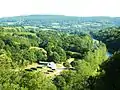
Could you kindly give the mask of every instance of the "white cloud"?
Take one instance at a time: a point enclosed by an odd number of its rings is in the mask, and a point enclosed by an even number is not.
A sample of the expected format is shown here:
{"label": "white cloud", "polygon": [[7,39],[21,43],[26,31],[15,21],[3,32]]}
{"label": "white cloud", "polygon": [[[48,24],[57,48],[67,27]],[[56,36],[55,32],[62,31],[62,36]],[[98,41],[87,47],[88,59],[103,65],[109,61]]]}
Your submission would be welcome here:
{"label": "white cloud", "polygon": [[0,0],[0,17],[7,16],[25,15],[28,14],[57,14],[75,16],[120,16],[120,11],[119,13],[120,5],[119,6],[120,1],[118,0]]}

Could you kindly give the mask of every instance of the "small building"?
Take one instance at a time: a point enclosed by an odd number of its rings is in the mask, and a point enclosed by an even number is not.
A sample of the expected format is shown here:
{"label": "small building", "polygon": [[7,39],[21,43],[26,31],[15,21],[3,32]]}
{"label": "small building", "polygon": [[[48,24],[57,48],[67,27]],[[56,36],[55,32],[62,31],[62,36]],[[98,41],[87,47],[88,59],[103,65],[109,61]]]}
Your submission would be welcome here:
{"label": "small building", "polygon": [[56,64],[53,62],[45,62],[39,61],[39,64],[46,66],[52,69],[52,70],[56,70]]}

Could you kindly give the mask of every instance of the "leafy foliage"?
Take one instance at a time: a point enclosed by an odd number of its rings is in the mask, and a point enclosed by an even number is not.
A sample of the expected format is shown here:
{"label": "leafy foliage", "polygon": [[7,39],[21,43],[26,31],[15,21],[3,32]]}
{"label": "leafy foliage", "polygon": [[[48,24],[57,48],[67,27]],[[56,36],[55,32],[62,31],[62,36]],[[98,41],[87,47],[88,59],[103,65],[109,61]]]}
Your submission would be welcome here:
{"label": "leafy foliage", "polygon": [[119,27],[113,28],[115,27],[111,28],[108,28],[104,30],[100,30],[99,32],[95,33],[93,33],[93,37],[94,37],[99,40],[103,41],[107,46],[109,51],[114,53],[116,51],[120,50],[120,28]]}
{"label": "leafy foliage", "polygon": [[[27,30],[22,27],[18,28],[12,27],[14,29],[9,29],[5,27],[0,29],[0,59],[0,89],[5,90],[57,90],[90,90],[94,85],[93,86],[94,81],[93,77],[97,75],[101,72],[98,71],[100,67],[99,66],[107,59],[106,54],[107,50],[105,44],[101,43],[103,42],[97,42],[99,43],[94,42],[91,36],[87,34],[70,34],[51,30],[45,31],[41,30],[32,32],[32,31]],[[51,78],[46,77],[44,73],[40,72],[28,72],[21,68],[23,68],[30,64],[40,62],[38,61],[43,61],[59,63],[64,63],[63,65],[68,68],[66,70],[59,75],[51,79]],[[71,57],[75,59],[73,62],[70,63],[66,60]],[[68,67],[73,66],[70,68]]]}

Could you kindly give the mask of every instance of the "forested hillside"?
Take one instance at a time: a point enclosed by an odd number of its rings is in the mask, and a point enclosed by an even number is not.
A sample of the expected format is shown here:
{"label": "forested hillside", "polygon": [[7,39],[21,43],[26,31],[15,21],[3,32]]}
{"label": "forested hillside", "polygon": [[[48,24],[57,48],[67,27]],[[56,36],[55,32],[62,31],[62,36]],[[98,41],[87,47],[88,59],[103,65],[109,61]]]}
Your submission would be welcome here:
{"label": "forested hillside", "polygon": [[93,37],[97,39],[98,40],[102,41],[103,42],[107,45],[109,51],[113,53],[116,51],[120,50],[120,27],[112,27],[114,28],[109,28],[102,30],[99,31],[95,33],[92,33]]}
{"label": "forested hillside", "polygon": [[92,80],[94,80],[95,81],[92,87],[94,87],[94,89],[92,90],[120,90],[120,84],[119,86],[120,82],[120,76],[119,78],[120,74],[120,52],[116,52],[115,54],[101,65],[101,72],[102,70],[101,74],[91,79]]}
{"label": "forested hillside", "polygon": [[[99,67],[103,62],[107,60],[107,52],[106,45],[103,43],[99,41],[93,41],[92,37],[90,35],[86,34],[72,34],[61,32],[60,32],[53,30],[46,30],[30,31],[22,27],[1,27],[0,30],[0,89],[3,90],[91,90],[90,85],[89,78],[100,74],[100,67]],[[52,73],[48,74],[49,73],[44,73],[44,68],[41,68],[41,71],[31,68],[35,70],[28,70],[24,69],[30,65],[36,64],[40,61],[49,62],[54,62],[57,64],[64,65],[65,69],[63,69],[61,73],[58,75],[51,75]],[[69,61],[71,58],[75,58],[71,62]],[[54,73],[56,71],[51,71]]]}

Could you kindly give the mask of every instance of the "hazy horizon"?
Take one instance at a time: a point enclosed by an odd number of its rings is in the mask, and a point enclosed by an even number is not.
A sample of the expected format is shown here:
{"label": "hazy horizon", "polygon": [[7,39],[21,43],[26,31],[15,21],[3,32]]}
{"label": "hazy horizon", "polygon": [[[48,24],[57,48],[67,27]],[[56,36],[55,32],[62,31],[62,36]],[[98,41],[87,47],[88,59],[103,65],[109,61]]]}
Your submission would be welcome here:
{"label": "hazy horizon", "polygon": [[50,16],[48,15],[55,16],[66,16],[70,17],[68,16],[73,17],[104,17],[117,18],[118,17],[119,19],[120,16],[78,16],[72,15],[74,16],[70,15],[66,15],[54,14],[22,14],[24,15],[19,15],[7,16],[0,17],[1,18],[8,18],[13,17],[26,16],[31,16],[40,15],[40,16],[44,15],[48,16],[46,15]]}
{"label": "hazy horizon", "polygon": [[74,16],[84,17],[99,16],[103,16],[108,17],[106,16],[113,17],[120,17],[120,11],[119,13],[120,4],[119,6],[120,1],[118,0],[48,0],[50,1],[46,0],[2,0],[4,1],[0,1],[1,5],[0,6],[0,12],[1,10],[0,18],[3,17],[21,16],[26,15],[57,15]]}

